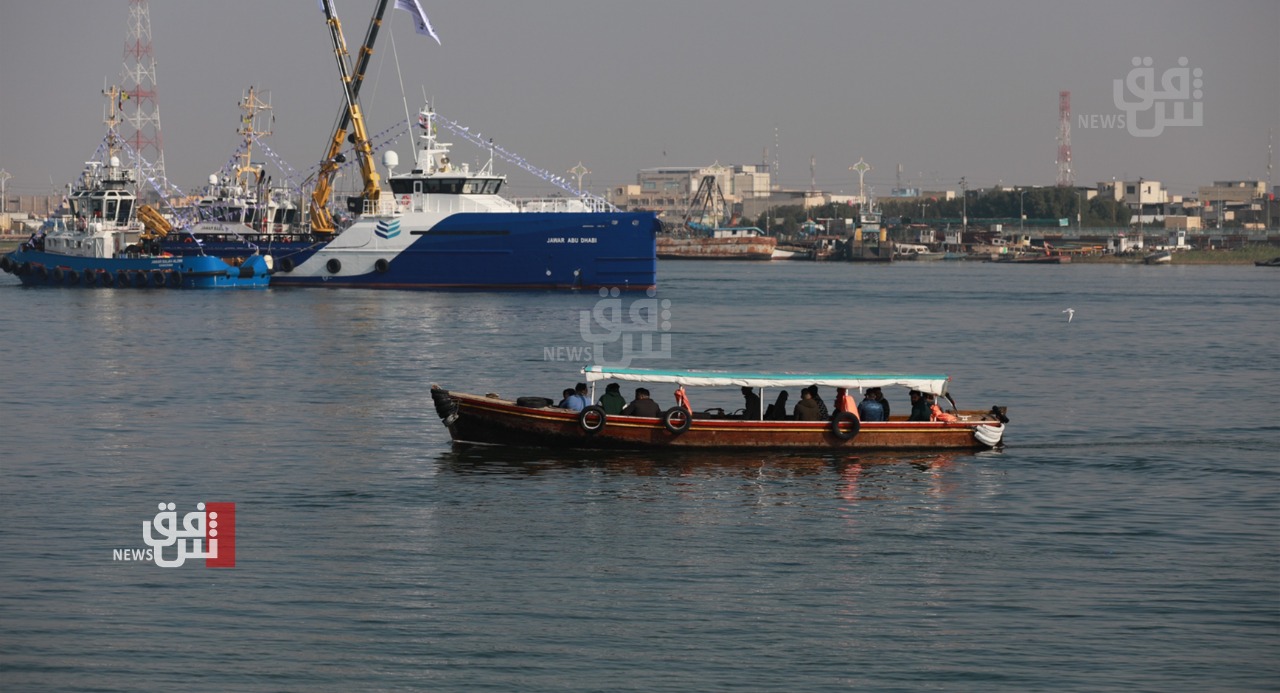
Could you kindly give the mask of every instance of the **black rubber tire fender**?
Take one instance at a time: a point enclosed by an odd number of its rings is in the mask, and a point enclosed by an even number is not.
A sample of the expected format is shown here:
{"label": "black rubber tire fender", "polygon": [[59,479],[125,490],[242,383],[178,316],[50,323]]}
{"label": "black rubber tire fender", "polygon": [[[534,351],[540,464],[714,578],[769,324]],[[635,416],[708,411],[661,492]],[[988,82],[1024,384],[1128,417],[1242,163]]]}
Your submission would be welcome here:
{"label": "black rubber tire fender", "polygon": [[[857,416],[850,412],[846,411],[841,411],[832,420],[830,424],[831,433],[838,438],[842,440],[850,440],[857,436],[860,431],[860,421]],[[848,429],[842,428],[843,423],[851,424]]]}
{"label": "black rubber tire fender", "polygon": [[[593,435],[603,429],[606,425],[608,416],[604,409],[597,405],[589,405],[579,412],[578,417],[578,423],[581,429],[589,435]],[[596,423],[590,423],[594,420]]]}
{"label": "black rubber tire fender", "polygon": [[689,430],[693,417],[691,413],[686,409],[682,407],[672,407],[665,412],[662,417],[662,422],[665,428],[670,432],[674,434],[679,434]]}

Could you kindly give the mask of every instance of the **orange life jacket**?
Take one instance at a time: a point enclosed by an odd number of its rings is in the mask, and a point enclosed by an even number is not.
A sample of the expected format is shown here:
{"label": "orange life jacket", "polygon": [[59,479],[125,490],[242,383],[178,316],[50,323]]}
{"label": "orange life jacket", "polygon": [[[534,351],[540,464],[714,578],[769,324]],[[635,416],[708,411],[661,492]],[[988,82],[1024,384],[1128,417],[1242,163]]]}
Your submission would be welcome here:
{"label": "orange life jacket", "polygon": [[692,413],[692,407],[686,395],[684,387],[681,386],[676,389],[674,393],[676,404],[677,407],[682,407]]}
{"label": "orange life jacket", "polygon": [[933,421],[951,422],[958,420],[955,415],[945,412],[935,403],[931,405],[931,416]]}

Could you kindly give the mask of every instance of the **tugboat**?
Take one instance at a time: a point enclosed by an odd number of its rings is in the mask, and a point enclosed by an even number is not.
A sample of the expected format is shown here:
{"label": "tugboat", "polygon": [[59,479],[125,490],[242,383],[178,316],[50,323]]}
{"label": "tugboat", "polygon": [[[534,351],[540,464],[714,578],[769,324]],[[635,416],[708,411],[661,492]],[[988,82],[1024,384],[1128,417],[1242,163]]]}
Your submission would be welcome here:
{"label": "tugboat", "polygon": [[272,185],[263,165],[252,160],[254,148],[260,137],[271,134],[269,126],[265,129],[258,124],[267,120],[272,106],[262,100],[252,86],[239,103],[243,112],[238,131],[243,141],[224,171],[210,175],[200,198],[193,207],[178,210],[176,216],[193,221],[160,239],[162,250],[177,255],[211,255],[238,262],[258,253],[273,259],[267,263],[273,266],[286,260],[293,264],[298,264],[326,242],[304,232],[300,211],[289,189]]}
{"label": "tugboat", "polygon": [[[193,288],[266,288],[271,273],[265,258],[257,254],[238,262],[202,255],[182,257],[163,252],[158,239],[172,230],[168,223],[154,208],[137,205],[134,172],[123,167],[116,153],[115,110],[108,116],[106,162],[90,161],[67,199],[70,214],[50,219],[39,233],[0,259],[0,270],[16,275],[24,286],[39,286]],[[114,105],[115,90],[108,95]]]}

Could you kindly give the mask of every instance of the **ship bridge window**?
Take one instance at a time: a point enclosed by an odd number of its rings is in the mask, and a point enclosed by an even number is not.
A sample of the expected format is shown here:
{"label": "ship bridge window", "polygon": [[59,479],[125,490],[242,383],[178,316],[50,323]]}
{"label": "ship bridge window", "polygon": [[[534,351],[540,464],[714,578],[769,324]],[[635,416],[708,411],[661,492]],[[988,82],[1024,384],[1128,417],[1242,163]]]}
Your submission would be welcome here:
{"label": "ship bridge window", "polygon": [[105,218],[112,221],[117,221],[117,200],[107,200],[105,207]]}
{"label": "ship bridge window", "polygon": [[492,179],[485,182],[484,190],[484,194],[496,195],[501,187],[501,179]]}
{"label": "ship bridge window", "polygon": [[462,194],[465,179],[428,179],[427,192],[433,194],[437,193],[442,194]]}

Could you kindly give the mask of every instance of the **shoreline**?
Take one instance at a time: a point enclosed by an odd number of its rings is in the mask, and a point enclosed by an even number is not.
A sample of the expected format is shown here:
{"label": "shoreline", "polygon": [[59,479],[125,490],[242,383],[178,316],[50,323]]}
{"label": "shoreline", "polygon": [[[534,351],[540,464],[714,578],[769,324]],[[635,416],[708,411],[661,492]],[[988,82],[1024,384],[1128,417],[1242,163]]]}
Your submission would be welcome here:
{"label": "shoreline", "polygon": [[[1252,246],[1246,248],[1223,250],[1190,250],[1174,252],[1170,264],[1175,265],[1230,265],[1253,266],[1255,262],[1269,260],[1280,256],[1280,247],[1268,246]],[[1080,255],[1071,257],[1071,264],[1143,264],[1144,253],[1130,255]],[[0,254],[5,254],[17,248],[27,237],[21,238],[0,238]]]}

